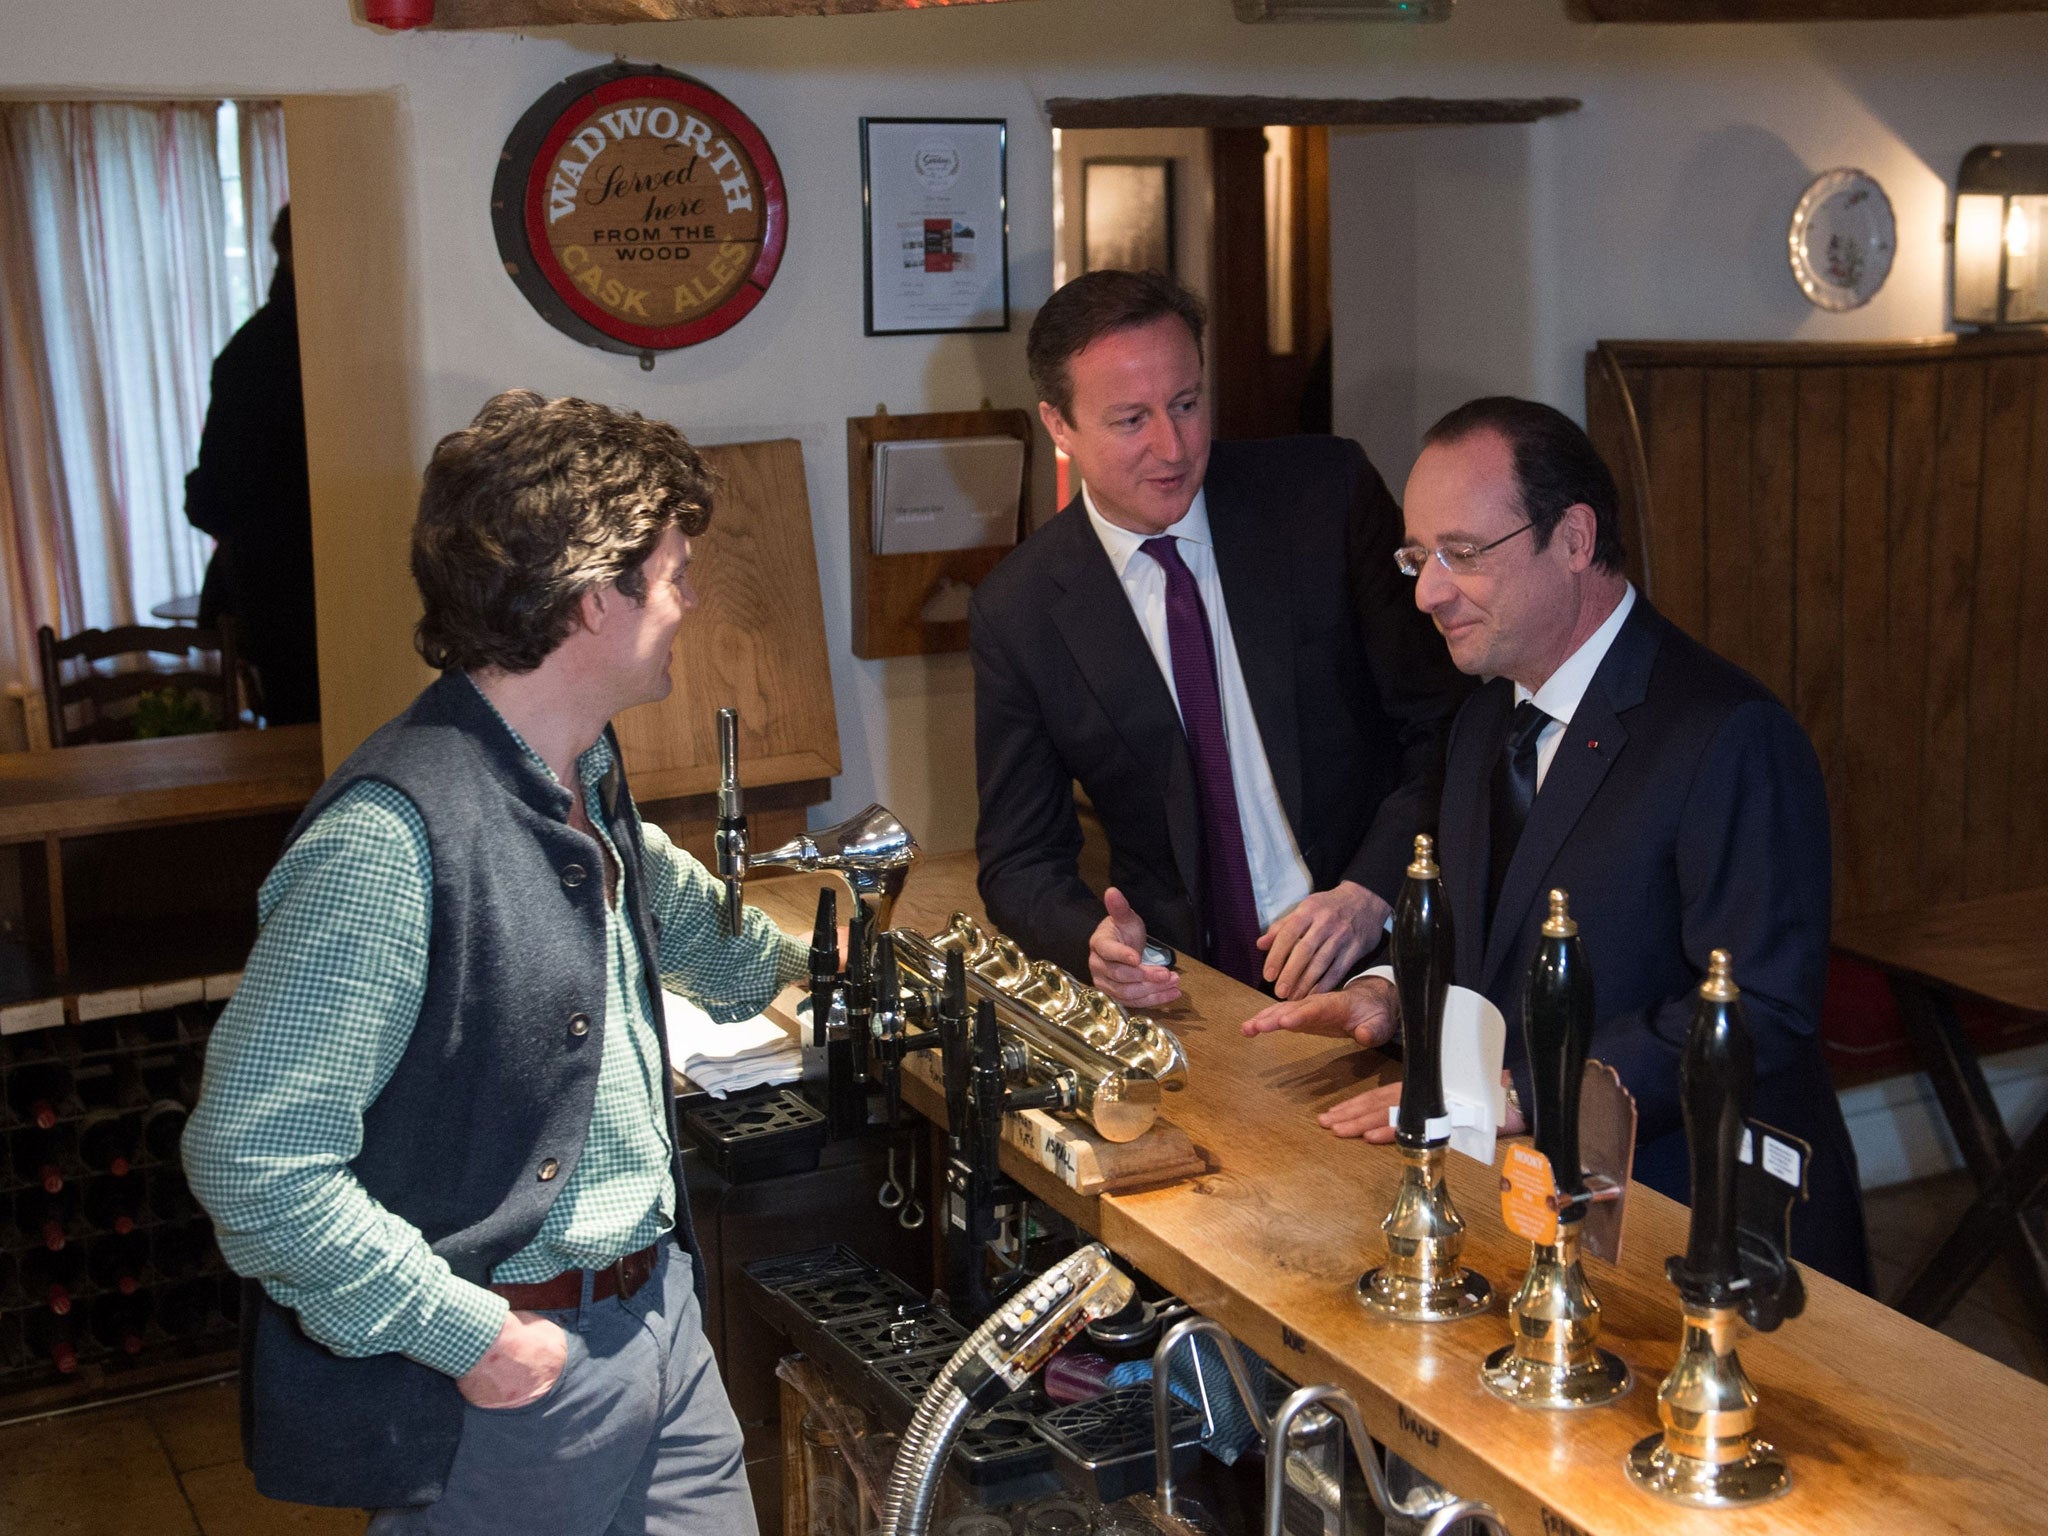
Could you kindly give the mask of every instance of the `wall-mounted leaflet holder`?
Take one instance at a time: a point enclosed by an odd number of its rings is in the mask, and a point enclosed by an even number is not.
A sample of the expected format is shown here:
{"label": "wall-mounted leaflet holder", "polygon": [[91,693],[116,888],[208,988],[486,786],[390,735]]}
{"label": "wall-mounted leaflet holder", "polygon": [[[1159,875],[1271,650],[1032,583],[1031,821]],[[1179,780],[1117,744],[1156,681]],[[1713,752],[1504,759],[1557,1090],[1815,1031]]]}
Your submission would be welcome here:
{"label": "wall-mounted leaflet holder", "polygon": [[848,419],[850,551],[853,586],[853,649],[865,659],[963,650],[967,644],[967,604],[973,588],[1025,533],[1030,487],[1032,420],[1023,410],[989,410],[894,416],[881,407],[875,416]]}

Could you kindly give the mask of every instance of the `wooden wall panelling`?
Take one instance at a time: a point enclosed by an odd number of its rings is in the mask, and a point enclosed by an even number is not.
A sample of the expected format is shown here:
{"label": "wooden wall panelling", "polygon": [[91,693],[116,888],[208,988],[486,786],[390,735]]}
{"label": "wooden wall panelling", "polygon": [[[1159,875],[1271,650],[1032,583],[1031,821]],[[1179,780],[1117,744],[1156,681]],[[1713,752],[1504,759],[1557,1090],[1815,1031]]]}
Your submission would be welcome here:
{"label": "wooden wall panelling", "polygon": [[1965,861],[1969,656],[1981,478],[1984,368],[1979,362],[1950,362],[1940,366],[1941,387],[1937,421],[1935,493],[1930,538],[1930,597],[1922,799],[1920,820],[1922,855],[1921,898],[1930,901],[1958,900],[1969,894]]}
{"label": "wooden wall panelling", "polygon": [[1906,734],[1897,729],[1886,675],[1888,596],[1888,491],[1893,371],[1885,366],[1845,370],[1841,522],[1841,748],[1834,808],[1841,846],[1835,902],[1843,910],[1870,911],[1881,902],[1886,888],[1885,852],[1896,840],[1897,822],[1887,823],[1887,786],[1900,768]]}
{"label": "wooden wall panelling", "polygon": [[800,444],[792,439],[705,447],[703,452],[726,481],[707,532],[693,542],[693,579],[699,606],[678,632],[672,653],[673,690],[666,700],[625,711],[615,722],[638,800],[657,801],[714,792],[719,778],[715,711],[727,704],[739,708],[742,783],[756,785],[827,779],[839,772],[840,758],[816,559]]}
{"label": "wooden wall panelling", "polygon": [[1932,613],[1934,509],[1940,391],[1940,371],[1931,367],[1896,367],[1893,372],[1888,513],[1888,572],[1886,666],[1895,739],[1883,811],[1892,832],[1885,838],[1880,861],[1885,886],[1877,911],[1904,904],[1922,881],[1921,839],[1905,830],[1918,827],[1925,779],[1924,724],[1927,718],[1928,641]]}
{"label": "wooden wall panelling", "polygon": [[[1836,904],[1838,917],[2048,883],[2048,573],[2048,339],[2018,335],[1899,343],[1605,343],[1588,360],[1588,425],[1633,505],[1639,477],[1648,487],[1653,598],[1666,613],[1759,677],[1793,707],[1820,755],[1836,820]],[[1620,374],[1636,405],[1646,466],[1636,475],[1613,375]]]}
{"label": "wooden wall panelling", "polygon": [[950,581],[972,589],[1009,553],[1009,545],[925,553],[873,554],[872,501],[875,445],[880,442],[991,435],[1015,435],[1026,445],[1018,506],[1017,538],[1027,533],[1034,421],[1024,410],[1010,409],[848,418],[848,487],[853,653],[872,659],[965,650],[968,644],[967,620],[927,620],[922,615],[940,584]]}
{"label": "wooden wall panelling", "polygon": [[1754,646],[1753,589],[1769,556],[1757,546],[1749,515],[1751,463],[1751,372],[1745,369],[1719,368],[1704,370],[1704,524],[1709,591],[1704,639],[1716,651],[1752,671]]}
{"label": "wooden wall panelling", "polygon": [[2016,792],[2025,793],[2013,782],[2013,718],[2019,682],[2015,671],[2019,640],[2022,563],[2034,367],[2026,358],[2000,358],[1987,362],[1981,491],[1970,662],[1965,828],[1968,894],[1976,896],[2010,891],[2009,810]]}
{"label": "wooden wall panelling", "polygon": [[1773,558],[1760,559],[1752,578],[1752,672],[1790,706],[1794,695],[1794,629],[1797,527],[1796,518],[1796,377],[1789,369],[1767,368],[1754,372],[1752,391],[1751,523],[1754,549]]}
{"label": "wooden wall panelling", "polygon": [[1588,354],[1585,371],[1588,433],[1615,477],[1620,505],[1626,572],[1640,590],[1648,591],[1646,535],[1636,464],[1637,443],[1626,425],[1630,408],[1644,404],[1639,389],[1624,400],[1614,380],[1618,371],[1597,352]]}
{"label": "wooden wall panelling", "polygon": [[2022,566],[2021,623],[2016,652],[2018,686],[2014,720],[2010,873],[2017,883],[2030,883],[2029,874],[2048,868],[2048,358],[2034,362],[2025,525],[2015,561]]}
{"label": "wooden wall panelling", "polygon": [[[1801,371],[1797,388],[1796,501],[1797,528],[1794,555],[1794,711],[1807,729],[1831,790],[1840,780],[1842,643],[1841,620],[1841,553],[1844,377],[1840,369]],[[1839,794],[1829,796],[1838,813]]]}
{"label": "wooden wall panelling", "polygon": [[1649,413],[1645,425],[1651,478],[1652,540],[1655,549],[1657,601],[1661,611],[1690,633],[1703,638],[1706,632],[1706,550],[1702,426],[1703,375],[1697,368],[1654,371],[1649,380]]}

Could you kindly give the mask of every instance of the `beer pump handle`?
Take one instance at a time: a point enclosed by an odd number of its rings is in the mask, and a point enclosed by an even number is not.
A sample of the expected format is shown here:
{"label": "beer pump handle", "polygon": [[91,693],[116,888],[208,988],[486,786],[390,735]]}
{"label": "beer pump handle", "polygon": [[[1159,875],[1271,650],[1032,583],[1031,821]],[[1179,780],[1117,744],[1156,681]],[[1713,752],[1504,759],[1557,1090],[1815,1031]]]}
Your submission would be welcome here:
{"label": "beer pump handle", "polygon": [[1447,1119],[1440,1073],[1443,1012],[1453,967],[1453,934],[1451,917],[1429,835],[1415,837],[1415,852],[1394,909],[1391,955],[1400,1007],[1405,1071],[1397,1122],[1397,1139],[1406,1146],[1421,1146],[1448,1139],[1447,1128],[1430,1137],[1430,1123]]}
{"label": "beer pump handle", "polygon": [[742,928],[744,879],[747,872],[747,826],[738,774],[738,711],[725,706],[717,712],[717,730],[721,781],[717,796],[717,822],[714,840],[717,872],[725,887],[724,930],[728,937],[738,937]]}
{"label": "beer pump handle", "polygon": [[964,959],[957,951],[947,951],[945,959],[945,977],[936,1014],[942,1041],[942,1062],[949,1131],[955,1148],[967,1145],[969,1112],[968,1103],[972,1068],[969,1043],[969,1019]]}
{"label": "beer pump handle", "polygon": [[830,885],[820,888],[809,958],[811,1004],[811,1044],[821,1049],[830,1043],[829,1015],[839,978],[840,958],[837,933],[835,892]]}
{"label": "beer pump handle", "polygon": [[1736,1302],[1745,1286],[1737,1235],[1739,1155],[1748,1120],[1754,1075],[1754,1044],[1737,988],[1731,978],[1729,952],[1718,949],[1711,954],[1709,974],[1701,984],[1681,1063],[1681,1105],[1689,1146],[1692,1203],[1687,1253],[1666,1267],[1685,1301],[1701,1307],[1724,1307]]}
{"label": "beer pump handle", "polygon": [[874,1007],[873,969],[875,924],[873,908],[867,900],[856,895],[850,925],[845,971],[846,1002],[853,1075],[855,1082],[866,1082],[869,1077],[870,1024]]}
{"label": "beer pump handle", "polygon": [[1561,1213],[1582,1205],[1586,1192],[1580,1157],[1579,1113],[1580,1093],[1594,1020],[1594,983],[1575,921],[1569,916],[1567,892],[1551,890],[1549,910],[1524,989],[1524,1032],[1533,1090],[1532,1123],[1534,1145],[1550,1162]]}
{"label": "beer pump handle", "polygon": [[902,994],[893,936],[885,930],[876,940],[875,992],[873,1016],[877,1038],[875,1043],[883,1077],[887,1125],[893,1129],[899,1122],[904,1037],[906,1026],[902,1013]]}

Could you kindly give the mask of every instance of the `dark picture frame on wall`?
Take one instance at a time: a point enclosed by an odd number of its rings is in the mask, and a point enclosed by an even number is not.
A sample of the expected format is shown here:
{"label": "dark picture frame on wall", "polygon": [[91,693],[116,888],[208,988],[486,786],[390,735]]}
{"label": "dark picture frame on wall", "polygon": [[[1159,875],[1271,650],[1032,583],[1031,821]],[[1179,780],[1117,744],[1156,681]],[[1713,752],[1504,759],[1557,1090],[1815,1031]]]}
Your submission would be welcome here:
{"label": "dark picture frame on wall", "polygon": [[1010,330],[1007,203],[1007,120],[1003,119],[863,118],[860,122],[864,252],[864,327],[868,336],[957,332],[998,332]]}
{"label": "dark picture frame on wall", "polygon": [[1081,227],[1083,272],[1107,269],[1155,270],[1176,276],[1174,161],[1168,157],[1098,157],[1081,162]]}

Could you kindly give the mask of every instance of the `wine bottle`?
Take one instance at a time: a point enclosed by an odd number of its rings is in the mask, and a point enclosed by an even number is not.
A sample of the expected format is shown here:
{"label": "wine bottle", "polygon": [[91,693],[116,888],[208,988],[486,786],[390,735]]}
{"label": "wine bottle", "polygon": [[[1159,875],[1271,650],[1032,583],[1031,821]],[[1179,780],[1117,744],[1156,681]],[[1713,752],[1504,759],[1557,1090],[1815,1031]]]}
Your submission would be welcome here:
{"label": "wine bottle", "polygon": [[28,1357],[33,1360],[50,1361],[60,1373],[71,1374],[77,1367],[76,1338],[71,1319],[45,1310],[24,1313],[24,1339]]}
{"label": "wine bottle", "polygon": [[153,1262],[158,1273],[169,1278],[181,1278],[195,1275],[205,1268],[210,1258],[213,1240],[210,1224],[203,1220],[157,1227],[153,1233]]}
{"label": "wine bottle", "polygon": [[89,1170],[121,1176],[129,1173],[139,1155],[141,1126],[140,1117],[130,1113],[109,1113],[90,1118],[79,1128],[77,1145],[80,1159]]}
{"label": "wine bottle", "polygon": [[133,1357],[143,1353],[150,1310],[146,1293],[138,1294],[107,1294],[96,1299],[91,1309],[89,1323],[92,1336],[108,1350]]}
{"label": "wine bottle", "polygon": [[17,1222],[29,1235],[32,1243],[39,1243],[49,1251],[62,1251],[71,1235],[77,1219],[78,1203],[76,1191],[67,1183],[54,1192],[34,1188],[22,1195]]}
{"label": "wine bottle", "polygon": [[30,1305],[62,1316],[70,1314],[82,1271],[82,1261],[76,1248],[54,1252],[46,1249],[30,1249],[22,1254],[20,1262],[21,1285]]}
{"label": "wine bottle", "polygon": [[88,1245],[86,1258],[88,1273],[99,1290],[131,1296],[140,1289],[147,1264],[149,1243],[141,1233],[100,1237]]}
{"label": "wine bottle", "polygon": [[156,1320],[163,1332],[175,1339],[193,1337],[207,1330],[213,1318],[217,1288],[213,1280],[201,1277],[182,1281],[162,1289],[157,1295]]}
{"label": "wine bottle", "polygon": [[160,1161],[174,1163],[180,1159],[180,1144],[188,1114],[184,1105],[173,1099],[159,1097],[144,1114],[141,1133],[144,1146],[152,1157]]}
{"label": "wine bottle", "polygon": [[14,1160],[18,1174],[23,1180],[53,1196],[66,1186],[68,1174],[75,1165],[76,1138],[68,1125],[46,1130],[33,1125],[18,1134],[15,1140]]}
{"label": "wine bottle", "polygon": [[27,1123],[45,1130],[53,1128],[62,1114],[70,1108],[73,1099],[71,1074],[64,1066],[51,1062],[38,1062],[15,1066],[8,1078],[8,1101],[18,1117]]}
{"label": "wine bottle", "polygon": [[144,1193],[142,1177],[138,1174],[115,1175],[107,1174],[85,1184],[82,1206],[87,1219],[102,1232],[125,1235],[134,1231],[139,1222]]}

